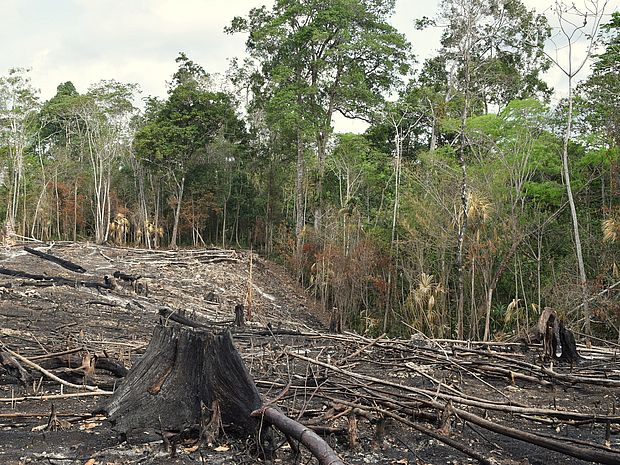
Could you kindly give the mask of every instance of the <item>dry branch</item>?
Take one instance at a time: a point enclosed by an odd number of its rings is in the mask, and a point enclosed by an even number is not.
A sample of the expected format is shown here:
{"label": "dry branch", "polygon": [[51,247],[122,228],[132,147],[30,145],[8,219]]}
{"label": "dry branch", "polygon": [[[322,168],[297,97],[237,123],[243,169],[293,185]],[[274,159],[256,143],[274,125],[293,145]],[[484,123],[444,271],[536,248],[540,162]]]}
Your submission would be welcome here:
{"label": "dry branch", "polygon": [[74,384],[66,381],[60,378],[42,367],[19,354],[5,347],[4,350],[5,350],[24,364],[40,372],[49,378],[65,386],[81,390],[85,389],[94,393],[104,395],[111,394],[111,392],[99,389],[97,386],[81,385]]}
{"label": "dry branch", "polygon": [[[357,379],[402,390],[409,393],[418,395],[417,401],[442,411],[446,405],[433,399],[438,398],[480,408],[515,413],[539,414],[557,418],[572,419],[578,419],[604,423],[620,423],[620,416],[590,415],[574,412],[545,409],[531,409],[471,400],[449,395],[437,393],[422,389],[400,384],[370,376],[345,370],[339,367],[291,352],[289,355],[312,364],[318,365],[343,375],[349,379]],[[561,440],[542,436],[513,429],[484,419],[459,408],[453,408],[457,416],[492,431],[552,450],[568,454],[574,457],[605,464],[615,464],[620,463],[620,451],[604,451],[573,446]]]}
{"label": "dry branch", "polygon": [[321,465],[344,465],[344,463],[320,436],[319,436],[311,429],[286,416],[276,408],[270,407],[264,407],[252,413],[253,416],[261,416],[270,424],[274,426],[286,435],[291,437],[301,442],[317,459]]}
{"label": "dry branch", "polygon": [[82,281],[67,279],[69,278],[33,274],[21,271],[4,268],[0,268],[0,274],[21,278],[30,279],[45,283],[70,286],[80,286],[99,289],[110,289],[110,285],[104,282]]}
{"label": "dry branch", "polygon": [[0,403],[11,403],[27,401],[41,401],[65,399],[80,397],[88,397],[109,396],[114,393],[107,391],[88,391],[86,392],[82,392],[62,394],[47,394],[23,396],[6,398],[4,397],[0,398]]}

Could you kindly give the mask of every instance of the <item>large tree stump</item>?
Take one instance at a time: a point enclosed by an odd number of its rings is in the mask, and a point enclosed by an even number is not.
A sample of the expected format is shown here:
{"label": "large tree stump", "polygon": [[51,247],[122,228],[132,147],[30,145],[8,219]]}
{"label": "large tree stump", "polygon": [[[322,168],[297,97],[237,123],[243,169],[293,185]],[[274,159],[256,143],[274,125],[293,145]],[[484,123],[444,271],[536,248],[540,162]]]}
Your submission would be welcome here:
{"label": "large tree stump", "polygon": [[152,434],[181,433],[199,425],[204,418],[204,411],[218,403],[222,425],[227,434],[248,436],[257,433],[259,419],[252,417],[251,413],[263,404],[255,385],[234,346],[229,331],[219,335],[184,327],[157,325],[153,337],[145,353],[103,409],[116,430],[126,435],[129,440],[138,439],[146,433]]}

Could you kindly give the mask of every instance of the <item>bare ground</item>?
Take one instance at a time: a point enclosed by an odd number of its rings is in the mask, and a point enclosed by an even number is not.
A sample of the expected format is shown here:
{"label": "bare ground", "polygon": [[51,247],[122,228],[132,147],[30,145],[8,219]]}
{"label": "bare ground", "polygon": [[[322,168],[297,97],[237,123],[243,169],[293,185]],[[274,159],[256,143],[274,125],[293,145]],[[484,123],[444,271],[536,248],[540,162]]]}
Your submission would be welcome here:
{"label": "bare ground", "polygon": [[[275,397],[277,406],[322,434],[347,464],[461,464],[483,462],[503,464],[590,464],[569,454],[570,447],[609,455],[611,463],[620,463],[617,405],[620,394],[620,363],[617,346],[579,348],[583,360],[576,367],[542,364],[538,345],[455,343],[449,341],[372,339],[351,334],[333,335],[325,333],[325,317],[281,267],[255,257],[250,264],[249,254],[219,249],[169,252],[62,243],[40,249],[83,266],[87,273],[77,274],[33,255],[18,245],[0,252],[0,269],[70,279],[72,284],[0,274],[0,341],[5,348],[23,356],[71,383],[92,385],[111,392],[123,379],[101,365],[104,359],[130,369],[144,352],[156,323],[171,324],[158,314],[163,307],[220,331],[230,327],[236,344],[266,403]],[[127,444],[112,430],[104,417],[91,415],[107,396],[67,396],[85,391],[63,385],[27,365],[29,379],[26,387],[10,369],[0,367],[0,464],[36,463],[63,464],[255,463],[265,461],[243,440],[222,436],[211,445],[191,438],[177,446],[173,455],[157,434],[147,444]],[[498,433],[464,417],[468,412],[495,424],[549,438],[567,449],[558,452]],[[306,451],[297,456],[283,438],[276,438],[280,447],[272,463],[314,463]],[[232,327],[235,304],[245,302],[250,289],[253,319],[243,331]],[[104,278],[118,271],[140,277],[138,289],[120,282],[113,290],[103,288]],[[93,374],[79,368],[83,355],[100,357]],[[466,454],[444,443],[449,440],[465,446]],[[49,422],[53,404],[57,416]],[[553,411],[577,414],[556,416]],[[513,411],[499,406],[519,407]],[[85,283],[102,283],[88,288]],[[60,366],[70,358],[70,366]],[[442,411],[447,412],[441,426]]]}

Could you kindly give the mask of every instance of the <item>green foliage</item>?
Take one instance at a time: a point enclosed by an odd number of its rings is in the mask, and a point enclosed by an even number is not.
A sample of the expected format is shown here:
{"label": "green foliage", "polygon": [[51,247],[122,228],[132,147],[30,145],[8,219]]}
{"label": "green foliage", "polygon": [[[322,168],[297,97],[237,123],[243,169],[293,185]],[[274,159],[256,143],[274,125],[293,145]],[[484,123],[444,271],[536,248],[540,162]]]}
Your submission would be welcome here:
{"label": "green foliage", "polygon": [[182,53],[177,60],[180,65],[173,78],[173,85],[169,90],[169,98],[164,102],[150,100],[147,112],[147,120],[137,133],[134,140],[134,147],[140,158],[156,165],[161,162],[171,171],[183,177],[194,158],[206,155],[206,148],[219,137],[237,143],[243,143],[245,136],[244,125],[237,116],[236,109],[231,97],[225,93],[208,91],[208,77],[202,68],[191,61]]}
{"label": "green foliage", "polygon": [[614,12],[609,23],[602,27],[599,38],[599,44],[604,47],[604,52],[594,56],[594,62],[591,75],[578,87],[578,93],[584,101],[582,106],[591,132],[601,133],[605,140],[612,141],[615,145],[620,146],[620,104],[617,97],[620,93],[620,12]]}
{"label": "green foliage", "polygon": [[474,94],[483,105],[494,104],[502,106],[515,99],[521,99],[533,96],[549,96],[550,90],[539,76],[549,68],[550,63],[543,51],[545,41],[550,35],[550,28],[545,17],[526,7],[521,0],[474,0],[466,2],[451,0],[443,0],[440,4],[440,22],[449,22],[441,39],[443,56],[447,65],[445,69],[450,69],[449,62],[454,63],[457,68],[458,83],[463,87],[465,73],[464,66],[468,66],[468,85],[473,86]]}

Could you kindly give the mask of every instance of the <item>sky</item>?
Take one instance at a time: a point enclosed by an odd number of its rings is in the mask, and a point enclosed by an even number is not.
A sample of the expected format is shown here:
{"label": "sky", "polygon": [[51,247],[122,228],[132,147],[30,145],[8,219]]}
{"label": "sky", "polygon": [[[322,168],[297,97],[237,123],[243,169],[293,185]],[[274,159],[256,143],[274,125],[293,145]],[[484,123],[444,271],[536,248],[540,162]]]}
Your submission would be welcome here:
{"label": "sky", "polygon": [[[167,82],[176,69],[175,59],[181,50],[211,74],[225,74],[230,57],[243,57],[245,37],[241,35],[226,35],[223,30],[235,16],[246,16],[251,8],[265,4],[270,5],[272,0],[129,0],[0,0],[0,42],[2,49],[0,56],[0,75],[5,75],[10,68],[19,67],[31,68],[32,85],[41,90],[41,98],[45,100],[53,97],[60,82],[72,81],[79,92],[85,92],[90,85],[102,79],[114,79],[122,82],[139,84],[143,95],[165,96]],[[439,0],[397,0],[396,12],[390,22],[409,38],[419,62],[435,54],[439,46],[440,30],[414,31],[414,19],[424,16],[436,17]],[[553,0],[524,0],[528,7],[544,12],[552,4]],[[554,69],[547,77],[548,83],[561,88],[561,73]],[[608,11],[620,10],[620,0],[609,0]],[[341,130],[355,129],[357,123],[340,122]]]}

